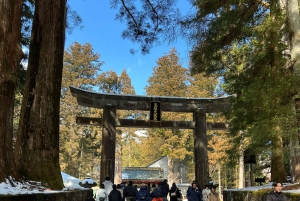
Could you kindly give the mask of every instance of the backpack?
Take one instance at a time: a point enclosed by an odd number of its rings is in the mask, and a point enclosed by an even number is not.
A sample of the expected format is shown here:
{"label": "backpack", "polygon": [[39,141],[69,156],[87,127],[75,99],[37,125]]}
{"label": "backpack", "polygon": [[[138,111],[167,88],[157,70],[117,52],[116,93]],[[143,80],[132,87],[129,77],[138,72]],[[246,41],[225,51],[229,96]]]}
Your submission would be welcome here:
{"label": "backpack", "polygon": [[154,197],[153,196],[152,201],[163,201],[163,198],[161,197]]}

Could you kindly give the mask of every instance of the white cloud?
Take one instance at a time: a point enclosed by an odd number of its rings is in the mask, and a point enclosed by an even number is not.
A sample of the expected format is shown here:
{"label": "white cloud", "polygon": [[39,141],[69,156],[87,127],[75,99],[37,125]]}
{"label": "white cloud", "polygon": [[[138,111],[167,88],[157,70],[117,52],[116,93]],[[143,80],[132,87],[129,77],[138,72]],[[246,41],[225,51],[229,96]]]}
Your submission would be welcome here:
{"label": "white cloud", "polygon": [[138,66],[141,66],[147,63],[148,62],[141,60],[143,59],[139,59],[138,62]]}

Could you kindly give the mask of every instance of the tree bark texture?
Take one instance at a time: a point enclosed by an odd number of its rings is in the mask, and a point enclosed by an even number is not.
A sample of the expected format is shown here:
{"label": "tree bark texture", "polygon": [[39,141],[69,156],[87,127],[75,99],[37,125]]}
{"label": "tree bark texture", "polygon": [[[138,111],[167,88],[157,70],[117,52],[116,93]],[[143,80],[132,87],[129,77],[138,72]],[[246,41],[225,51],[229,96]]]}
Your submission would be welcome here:
{"label": "tree bark texture", "polygon": [[273,148],[272,147],[271,165],[271,181],[273,182],[278,181],[285,182],[286,180],[285,175],[285,171],[283,163],[283,152],[282,154],[283,146],[282,138],[277,134],[275,134],[272,140],[272,144]]}
{"label": "tree bark texture", "polygon": [[22,0],[0,0],[0,183],[10,176],[17,177],[13,154],[13,145],[12,141],[13,137],[13,120],[14,108],[15,92],[19,67],[23,55],[20,44],[21,32],[21,26]]}
{"label": "tree bark texture", "polygon": [[19,126],[16,150],[16,160],[19,173],[27,179],[37,181],[41,181],[43,185],[47,185],[52,189],[63,189],[63,184],[60,170],[59,159],[59,118],[60,96],[63,62],[66,21],[66,0],[47,1],[41,0],[35,0],[35,10],[33,23],[27,74]]}
{"label": "tree bark texture", "polygon": [[[287,0],[287,7],[288,21],[290,32],[291,59],[291,63],[294,63],[294,68],[295,76],[299,77],[300,75],[300,22],[299,7],[298,0]],[[299,129],[300,125],[299,121],[300,117],[300,111],[298,103],[296,103],[296,110],[297,126],[298,128],[296,133],[296,137],[292,138],[290,141],[290,151],[291,171],[293,178],[293,182],[299,182],[300,180],[300,152],[299,145],[300,131]]]}
{"label": "tree bark texture", "polygon": [[122,180],[122,176],[121,178],[122,172],[122,148],[120,144],[118,142],[116,145],[115,163],[115,170],[114,183],[120,184]]}
{"label": "tree bark texture", "polygon": [[299,7],[298,0],[287,0],[287,8],[288,20],[290,32],[291,40],[290,45],[291,43],[291,61],[295,63],[294,67],[296,75],[300,76],[300,22]]}
{"label": "tree bark texture", "polygon": [[295,111],[296,125],[297,129],[295,131],[295,136],[290,139],[290,145],[289,143],[290,153],[290,164],[291,168],[290,169],[293,183],[294,182],[299,182],[300,180],[300,152],[299,145],[300,127],[300,98],[296,98],[295,101]]}

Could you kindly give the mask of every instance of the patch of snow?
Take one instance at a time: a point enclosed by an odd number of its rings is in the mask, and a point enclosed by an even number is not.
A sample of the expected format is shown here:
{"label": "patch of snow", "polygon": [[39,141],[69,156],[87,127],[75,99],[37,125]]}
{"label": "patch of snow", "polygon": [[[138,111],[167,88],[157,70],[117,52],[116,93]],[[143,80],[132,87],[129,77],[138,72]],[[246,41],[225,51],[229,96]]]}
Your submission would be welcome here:
{"label": "patch of snow", "polygon": [[[5,180],[5,182],[0,183],[0,195],[11,195],[26,194],[47,193],[52,193],[59,192],[56,190],[52,190],[48,188],[41,186],[41,182],[31,181],[23,182],[19,182],[15,181],[12,177],[10,177]],[[62,177],[65,188],[62,189],[62,191],[78,189],[86,189],[78,184],[81,182],[81,180],[74,177],[63,172],[61,172]]]}
{"label": "patch of snow", "polygon": [[5,195],[27,194],[32,194],[39,193],[47,191],[49,191],[49,189],[42,187],[40,182],[26,182],[22,183],[14,181],[15,180],[11,177],[5,180],[5,182],[0,183],[0,194]]}
{"label": "patch of snow", "polygon": [[81,180],[70,175],[63,172],[61,172],[62,177],[65,188],[64,188],[65,190],[78,189],[83,189],[83,187],[78,184],[82,181]]}

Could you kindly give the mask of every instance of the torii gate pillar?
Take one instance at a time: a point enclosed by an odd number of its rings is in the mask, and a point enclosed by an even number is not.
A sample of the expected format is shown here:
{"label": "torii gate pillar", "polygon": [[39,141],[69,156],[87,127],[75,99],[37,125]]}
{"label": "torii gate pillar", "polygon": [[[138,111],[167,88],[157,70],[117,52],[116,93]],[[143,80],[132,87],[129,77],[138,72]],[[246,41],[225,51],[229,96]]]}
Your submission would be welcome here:
{"label": "torii gate pillar", "polygon": [[117,119],[116,114],[116,107],[114,106],[105,106],[103,109],[102,133],[102,141],[101,158],[100,179],[100,184],[104,182],[106,176],[109,176],[111,181],[114,183],[115,158],[116,136],[116,120],[114,119]]}
{"label": "torii gate pillar", "polygon": [[194,110],[193,117],[195,122],[194,135],[194,152],[195,174],[195,178],[197,182],[200,186],[202,189],[209,181],[208,160],[207,148],[206,123],[206,110],[201,108]]}

